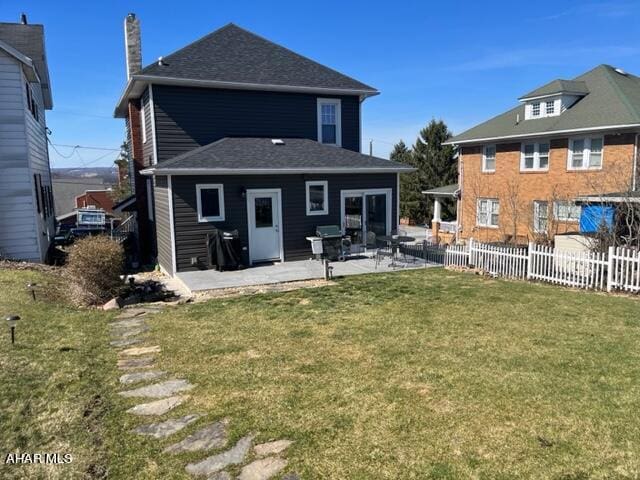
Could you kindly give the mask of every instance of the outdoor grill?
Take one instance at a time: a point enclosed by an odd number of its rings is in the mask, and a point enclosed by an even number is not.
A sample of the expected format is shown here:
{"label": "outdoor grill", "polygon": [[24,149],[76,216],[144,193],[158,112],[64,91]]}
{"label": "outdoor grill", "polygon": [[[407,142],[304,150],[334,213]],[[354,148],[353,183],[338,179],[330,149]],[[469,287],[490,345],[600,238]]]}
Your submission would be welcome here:
{"label": "outdoor grill", "polygon": [[323,258],[334,261],[337,260],[344,261],[346,256],[350,253],[351,247],[351,241],[349,236],[343,235],[339,226],[337,225],[329,225],[325,226],[318,226],[316,229],[316,236],[322,239],[323,253]]}

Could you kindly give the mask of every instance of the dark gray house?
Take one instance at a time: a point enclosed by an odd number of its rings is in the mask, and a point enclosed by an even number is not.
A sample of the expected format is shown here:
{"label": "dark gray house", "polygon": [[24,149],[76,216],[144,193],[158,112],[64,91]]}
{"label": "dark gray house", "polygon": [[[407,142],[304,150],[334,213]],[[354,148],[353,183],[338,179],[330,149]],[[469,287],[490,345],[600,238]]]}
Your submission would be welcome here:
{"label": "dark gray house", "polygon": [[377,90],[232,24],[216,31],[142,69],[139,20],[131,13],[125,20],[128,84],[116,108],[116,116],[126,118],[134,168],[133,175],[141,244],[146,245],[163,270],[169,274],[208,267],[207,236],[216,229],[238,229],[246,264],[307,258],[312,254],[307,239],[319,225],[337,225],[350,234],[355,244],[365,244],[396,229],[398,222],[398,174],[411,168],[386,160],[361,154],[361,103]]}

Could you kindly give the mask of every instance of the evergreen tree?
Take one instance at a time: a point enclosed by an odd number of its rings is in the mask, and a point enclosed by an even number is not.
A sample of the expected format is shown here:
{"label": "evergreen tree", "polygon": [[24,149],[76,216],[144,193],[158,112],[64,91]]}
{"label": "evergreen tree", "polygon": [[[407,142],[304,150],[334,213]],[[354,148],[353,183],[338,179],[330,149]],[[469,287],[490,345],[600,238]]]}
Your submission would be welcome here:
{"label": "evergreen tree", "polygon": [[[400,174],[400,217],[414,220],[419,216],[422,194],[420,189],[419,172],[416,172]],[[390,155],[391,160],[410,166],[415,166],[413,156],[411,151],[401,139],[394,147]]]}

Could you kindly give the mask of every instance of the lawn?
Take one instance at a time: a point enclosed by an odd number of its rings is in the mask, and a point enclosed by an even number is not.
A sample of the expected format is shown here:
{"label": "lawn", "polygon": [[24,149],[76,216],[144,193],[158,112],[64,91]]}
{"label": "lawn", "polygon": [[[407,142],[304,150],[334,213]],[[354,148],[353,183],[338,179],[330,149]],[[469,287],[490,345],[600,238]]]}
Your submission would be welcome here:
{"label": "lawn", "polygon": [[[153,317],[149,341],[162,347],[158,367],[189,379],[196,387],[187,403],[165,417],[198,412],[206,416],[175,436],[181,438],[211,419],[229,418],[231,443],[249,432],[259,432],[257,441],[287,437],[295,442],[287,452],[288,471],[296,471],[305,479],[542,478],[637,478],[640,474],[640,375],[640,300],[518,282],[499,281],[437,269],[343,278],[335,286],[218,300],[171,309]],[[90,450],[95,460],[83,463],[108,468],[109,478],[186,478],[184,464],[207,456],[201,453],[169,457],[160,453],[174,438],[161,441],[133,436],[128,430],[144,421],[123,413],[135,401],[116,397],[118,371],[114,370],[115,354],[107,349],[107,315],[32,303],[20,287],[29,275],[0,272],[0,311],[22,309],[30,319],[21,330],[23,344],[12,350],[6,341],[0,343],[2,370],[0,444],[23,450],[69,450],[83,460]],[[75,463],[50,469],[64,478],[64,469],[87,472]],[[100,398],[87,419],[82,412]]]}

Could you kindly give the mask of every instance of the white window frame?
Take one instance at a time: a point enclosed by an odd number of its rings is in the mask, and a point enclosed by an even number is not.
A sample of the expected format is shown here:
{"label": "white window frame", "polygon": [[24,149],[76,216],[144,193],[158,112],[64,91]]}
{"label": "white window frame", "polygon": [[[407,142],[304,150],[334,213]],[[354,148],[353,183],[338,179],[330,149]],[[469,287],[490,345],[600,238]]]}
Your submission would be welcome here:
{"label": "white window frame", "polygon": [[[545,103],[544,116],[555,116],[556,114],[556,109],[555,100],[547,100]],[[549,112],[549,108],[551,105],[552,109],[552,112]]]}
{"label": "white window frame", "polygon": [[[542,102],[538,101],[536,101],[531,103],[531,117],[534,118],[540,118],[542,115]],[[537,105],[538,111],[537,115],[535,112],[535,108]]]}
{"label": "white window frame", "polygon": [[[196,186],[197,206],[198,222],[208,222],[225,221],[224,192],[223,184],[197,184]],[[205,217],[202,215],[201,190],[205,190],[208,189],[218,189],[218,195],[220,214],[221,215]]]}
{"label": "white window frame", "polygon": [[[306,215],[309,216],[324,215],[328,215],[329,211],[328,200],[328,181],[316,181],[305,181],[306,201]],[[324,190],[324,206],[323,210],[313,211],[311,210],[310,199],[310,186],[323,186]]]}
{"label": "white window frame", "polygon": [[[491,144],[483,146],[482,165],[482,172],[490,173],[491,172],[496,172],[496,168],[497,146],[494,144]],[[494,168],[492,169],[487,168],[486,164],[487,156],[487,149],[491,147],[493,147],[494,151],[493,159],[494,161]]]}
{"label": "white window frame", "polygon": [[[325,98],[317,98],[317,124],[318,142],[327,145],[334,145],[340,147],[342,146],[341,125],[341,99]],[[322,105],[335,105],[336,113],[336,144],[324,143],[322,142]]]}
{"label": "white window frame", "polygon": [[144,103],[141,104],[140,115],[141,135],[142,139],[142,143],[147,143],[146,126],[145,107]]}
{"label": "white window frame", "polygon": [[[533,228],[535,233],[542,234],[546,234],[548,230],[550,218],[549,215],[549,202],[546,200],[534,200],[533,205],[534,214],[533,215]],[[539,213],[541,209],[542,204],[544,204],[546,208],[547,213],[546,218],[546,229],[541,229],[539,225]]]}
{"label": "white window frame", "polygon": [[[499,228],[500,204],[499,199],[495,198],[486,198],[482,197],[477,199],[476,218],[476,226],[486,228],[492,228],[496,229]],[[487,223],[480,223],[480,205],[482,201],[487,201]],[[493,211],[493,207],[494,203],[498,205],[498,223],[494,225],[491,222]]]}
{"label": "white window frame", "polygon": [[[521,144],[521,149],[520,172],[545,172],[549,170],[551,152],[551,148],[550,141],[538,140],[533,141],[523,142]],[[525,145],[534,145],[534,164],[533,168],[526,168],[525,159]],[[545,144],[549,145],[549,148],[547,158],[547,166],[542,168],[540,166],[540,144]]]}
{"label": "white window frame", "polygon": [[577,218],[562,216],[559,213],[561,205],[566,206],[569,210],[573,208],[578,208],[581,215],[582,207],[574,202],[566,200],[557,200],[553,202],[553,218],[558,221],[563,222],[577,223],[581,219],[579,214]]}
{"label": "white window frame", "polygon": [[[602,170],[604,163],[604,153],[605,147],[604,136],[580,136],[570,138],[569,141],[567,159],[567,169],[571,171],[592,170]],[[600,166],[590,166],[591,148],[592,141],[598,139],[602,141]],[[582,167],[573,167],[573,149],[574,141],[584,140]]]}

